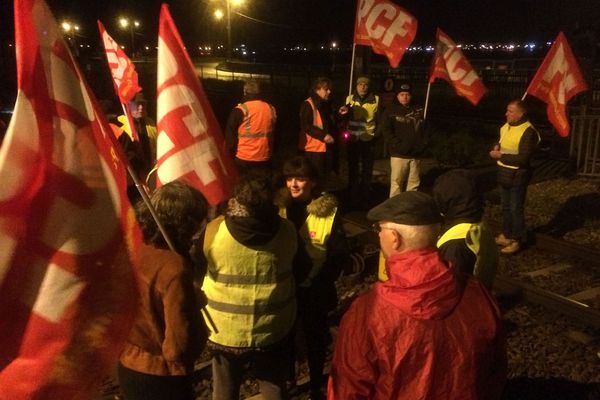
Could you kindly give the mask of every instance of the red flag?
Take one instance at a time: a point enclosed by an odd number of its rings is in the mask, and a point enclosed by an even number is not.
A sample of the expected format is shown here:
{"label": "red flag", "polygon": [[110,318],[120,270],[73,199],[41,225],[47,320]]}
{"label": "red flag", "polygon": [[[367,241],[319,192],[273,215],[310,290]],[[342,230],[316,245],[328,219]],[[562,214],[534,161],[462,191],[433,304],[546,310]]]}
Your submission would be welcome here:
{"label": "red flag", "polygon": [[220,128],[190,59],[171,17],[167,5],[163,4],[161,9],[159,27],[157,99],[158,136],[157,141],[157,186],[176,180],[182,180],[201,191],[210,203],[214,205],[229,198],[235,178],[235,170],[231,159],[226,150]]}
{"label": "red flag", "polygon": [[460,49],[452,39],[439,28],[437,30],[437,40],[435,54],[431,69],[429,83],[433,83],[438,77],[451,83],[458,95],[467,98],[473,105],[477,105],[481,98],[487,91],[485,86]]}
{"label": "red flag", "polygon": [[101,22],[97,20],[100,33],[105,50],[107,59],[113,80],[115,90],[120,99],[121,103],[126,104],[142,89],[138,84],[138,76],[135,70],[135,66],[120,47],[106,31]]}
{"label": "red flag", "polygon": [[11,400],[92,398],[100,379],[114,366],[131,327],[137,308],[137,291],[134,270],[136,243],[139,237],[133,213],[125,192],[125,171],[106,121],[74,61],[51,13],[43,0],[15,0],[15,19],[18,79],[18,95],[13,116],[0,152],[0,307],[0,397]]}
{"label": "red flag", "polygon": [[133,140],[139,140],[128,105],[129,102],[134,98],[135,94],[143,90],[138,84],[138,76],[134,65],[125,53],[106,31],[102,23],[97,21],[102,41],[104,45],[107,60],[111,74],[115,91],[118,96],[123,107],[128,120]]}
{"label": "red flag", "polygon": [[371,46],[374,52],[380,54],[385,55],[388,59],[391,67],[396,68],[399,64],[405,52],[414,39],[417,31],[417,22],[416,18],[403,9],[392,2],[387,0],[357,0],[357,7],[355,24],[354,41],[355,44]]}
{"label": "red flag", "polygon": [[564,137],[568,136],[570,127],[566,113],[566,104],[571,98],[580,92],[589,89],[578,66],[575,58],[563,33],[560,32],[545,58],[541,66],[535,75],[526,92],[534,96],[547,103],[547,115],[549,120],[560,135]]}

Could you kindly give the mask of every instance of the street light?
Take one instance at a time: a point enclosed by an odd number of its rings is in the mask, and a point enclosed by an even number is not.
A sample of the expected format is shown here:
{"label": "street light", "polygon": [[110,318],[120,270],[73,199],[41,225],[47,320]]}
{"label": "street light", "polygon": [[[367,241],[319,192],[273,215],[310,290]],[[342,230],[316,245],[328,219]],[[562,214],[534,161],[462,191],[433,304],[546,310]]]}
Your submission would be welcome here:
{"label": "street light", "polygon": [[72,22],[72,21],[65,20],[61,22],[61,27],[74,51],[75,51],[76,55],[78,55],[78,51],[75,40],[76,33],[80,31],[80,26],[77,24]]}
{"label": "street light", "polygon": [[124,29],[129,29],[131,42],[131,55],[132,59],[135,55],[134,36],[134,29],[138,29],[140,26],[140,22],[136,20],[130,21],[129,18],[124,17],[120,17],[119,20],[119,25]]}
{"label": "street light", "polygon": [[[225,0],[226,4],[226,8],[227,28],[227,41],[228,45],[227,52],[227,58],[228,60],[232,58],[232,51],[231,28],[231,10],[232,6],[237,7],[241,6],[244,2],[244,0]],[[213,13],[215,17],[218,21],[222,19],[224,14],[222,10],[218,9]]]}

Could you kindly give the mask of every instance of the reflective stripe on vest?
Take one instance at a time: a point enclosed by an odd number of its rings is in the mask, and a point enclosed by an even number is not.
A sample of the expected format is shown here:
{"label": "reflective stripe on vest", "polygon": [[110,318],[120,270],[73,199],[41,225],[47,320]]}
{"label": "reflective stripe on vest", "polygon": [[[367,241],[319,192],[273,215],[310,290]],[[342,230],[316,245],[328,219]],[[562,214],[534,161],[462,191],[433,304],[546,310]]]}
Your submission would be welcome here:
{"label": "reflective stripe on vest", "polygon": [[498,250],[491,232],[485,223],[482,222],[478,223],[461,223],[453,226],[441,236],[437,243],[438,248],[450,240],[460,239],[464,240],[467,247],[476,255],[476,260],[473,271],[473,275],[480,279],[486,287],[491,288],[492,286],[498,260]]}
{"label": "reflective stripe on vest", "polygon": [[374,96],[376,102],[371,102],[361,103],[355,100],[353,95],[346,97],[346,104],[350,105],[352,113],[348,125],[348,129],[351,135],[358,137],[364,141],[368,141],[372,139],[375,133],[375,129],[376,125],[375,116],[378,109],[379,100],[379,96]]}
{"label": "reflective stripe on vest", "polygon": [[[303,132],[306,142],[302,148],[302,132],[300,138],[300,149],[309,152],[326,152],[326,146],[325,142],[315,138],[308,134],[309,133]],[[314,103],[311,97],[305,100],[309,103],[313,112],[313,125],[321,129],[323,128],[323,124],[322,119],[320,113]]]}
{"label": "reflective stripe on vest", "polygon": [[[523,135],[528,128],[534,126],[528,121],[516,126],[512,126],[506,123],[500,128],[500,149],[503,154],[518,154],[519,144]],[[498,160],[497,164],[504,167],[512,169],[517,169],[520,167],[505,164]],[[536,130],[536,132],[539,141],[539,134]]]}
{"label": "reflective stripe on vest", "polygon": [[205,244],[205,253],[208,263],[208,268],[202,288],[208,299],[207,308],[219,332],[211,332],[209,339],[218,344],[235,347],[259,347],[274,343],[284,338],[292,328],[296,315],[295,286],[292,274],[292,262],[296,249],[296,231],[291,221],[282,221],[279,230],[273,239],[264,245],[246,247],[234,239],[223,220],[214,220],[207,226],[214,230],[213,224],[219,225],[210,244]]}
{"label": "reflective stripe on vest", "polygon": [[257,100],[251,100],[236,106],[242,111],[244,119],[238,128],[238,143],[236,155],[238,159],[250,161],[266,161],[270,159],[271,155],[271,151],[272,133],[276,118],[276,113],[274,108],[269,104],[263,101]]}

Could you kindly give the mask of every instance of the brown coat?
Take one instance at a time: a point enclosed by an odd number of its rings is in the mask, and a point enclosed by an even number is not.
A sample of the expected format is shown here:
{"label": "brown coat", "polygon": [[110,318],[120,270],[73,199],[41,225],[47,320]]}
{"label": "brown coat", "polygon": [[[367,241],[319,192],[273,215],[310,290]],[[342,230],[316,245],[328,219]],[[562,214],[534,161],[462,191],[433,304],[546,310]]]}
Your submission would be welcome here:
{"label": "brown coat", "polygon": [[174,252],[143,244],[141,249],[140,284],[141,306],[134,326],[119,360],[127,368],[147,374],[166,376],[192,374],[194,361],[205,346],[207,335],[206,328],[200,314],[200,309],[197,305],[193,284],[192,267],[186,264],[183,258]]}

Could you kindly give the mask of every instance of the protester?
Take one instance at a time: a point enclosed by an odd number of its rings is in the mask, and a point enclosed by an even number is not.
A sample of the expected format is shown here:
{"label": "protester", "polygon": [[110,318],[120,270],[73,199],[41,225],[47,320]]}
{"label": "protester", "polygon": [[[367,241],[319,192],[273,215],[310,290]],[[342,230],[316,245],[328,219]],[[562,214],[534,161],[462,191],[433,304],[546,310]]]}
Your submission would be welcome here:
{"label": "protester", "polygon": [[387,107],[383,114],[379,128],[386,141],[390,156],[390,164],[391,168],[390,177],[390,198],[401,192],[418,190],[420,185],[420,158],[424,152],[426,141],[424,129],[423,108],[411,104],[412,92],[409,83],[401,83],[394,103]]}
{"label": "protester", "polygon": [[225,216],[217,218],[207,225],[204,241],[204,253],[209,266],[202,286],[208,299],[207,309],[211,315],[218,330],[210,332],[208,344],[213,353],[213,400],[238,400],[246,363],[259,383],[261,393],[264,399],[282,399],[285,394],[285,380],[290,358],[289,338],[296,316],[295,282],[292,269],[293,261],[298,245],[297,234],[292,223],[280,217],[273,202],[274,190],[269,177],[246,174],[234,188],[234,196],[229,202]]}
{"label": "protester", "polygon": [[499,311],[492,297],[479,281],[469,278],[461,285],[452,270],[440,258],[435,247],[441,218],[433,199],[425,193],[413,191],[400,193],[369,211],[368,218],[377,222],[374,226],[379,233],[379,241],[385,257],[389,281],[375,283],[373,288],[356,299],[341,321],[337,337],[328,389],[328,399],[400,399],[491,400],[500,398],[506,377],[506,352]]}
{"label": "protester", "polygon": [[506,114],[506,122],[500,129],[500,139],[489,153],[490,157],[497,162],[498,168],[497,180],[501,196],[503,220],[502,233],[496,237],[496,243],[502,247],[500,252],[504,254],[511,254],[519,251],[526,241],[526,230],[524,216],[524,209],[527,187],[532,176],[531,158],[540,140],[539,134],[528,119],[526,106],[522,100],[514,100],[508,103]]}
{"label": "protester", "polygon": [[444,219],[441,236],[438,240],[437,245],[442,258],[463,274],[475,276],[491,291],[492,285],[498,261],[498,252],[493,235],[487,225],[483,221],[484,203],[471,172],[463,169],[456,169],[443,174],[435,180],[432,193],[438,207]]}
{"label": "protester", "polygon": [[[327,318],[328,313],[337,306],[337,296],[334,283],[348,259],[349,251],[340,215],[337,211],[338,201],[332,194],[320,194],[316,189],[318,173],[311,162],[301,155],[287,161],[283,167],[283,175],[286,180],[286,186],[280,193],[277,203],[280,208],[280,215],[292,221],[298,232],[310,257],[308,261],[310,265],[308,276],[299,285],[297,289],[299,325],[307,347],[307,355],[310,377],[311,400],[325,398],[321,391],[324,385],[323,370],[327,348],[331,340]],[[297,266],[298,270],[303,266]]]}
{"label": "protester", "polygon": [[368,77],[362,76],[356,80],[356,92],[346,98],[346,104],[339,109],[339,114],[347,116],[348,122],[347,156],[348,166],[348,183],[350,199],[356,208],[367,208],[370,200],[371,183],[375,154],[375,135],[379,109],[379,97],[370,91],[370,81]]}
{"label": "protester", "polygon": [[327,176],[334,167],[335,138],[337,127],[331,109],[329,98],[331,94],[332,84],[330,78],[320,77],[314,81],[310,91],[310,95],[302,104],[300,108],[300,125],[301,131],[299,137],[299,148],[316,167],[320,178]]}
{"label": "protester", "polygon": [[126,135],[120,135],[118,139],[127,157],[130,164],[142,182],[146,182],[148,175],[156,163],[156,149],[157,131],[155,122],[147,115],[147,103],[143,93],[138,93],[128,105],[134,124],[134,128],[139,140],[135,140],[128,120],[125,115],[120,115],[117,120],[121,125],[120,127]]}
{"label": "protester", "polygon": [[261,84],[253,78],[245,82],[243,89],[243,101],[232,110],[228,118],[225,133],[225,137],[228,149],[231,155],[235,157],[235,161],[240,171],[245,172],[258,168],[267,169],[271,168],[271,162],[274,146],[274,130],[277,116],[275,108],[262,98]]}
{"label": "protester", "polygon": [[120,358],[118,373],[121,390],[126,400],[195,400],[192,378],[194,362],[205,345],[207,336],[206,326],[200,317],[193,284],[193,268],[189,260],[188,251],[191,245],[192,237],[202,225],[207,214],[207,202],[198,191],[182,183],[175,181],[162,186],[153,193],[151,200],[158,217],[175,248],[176,252],[170,251],[145,202],[138,203],[136,210],[144,241],[141,249],[140,278],[141,306],[134,326]]}

